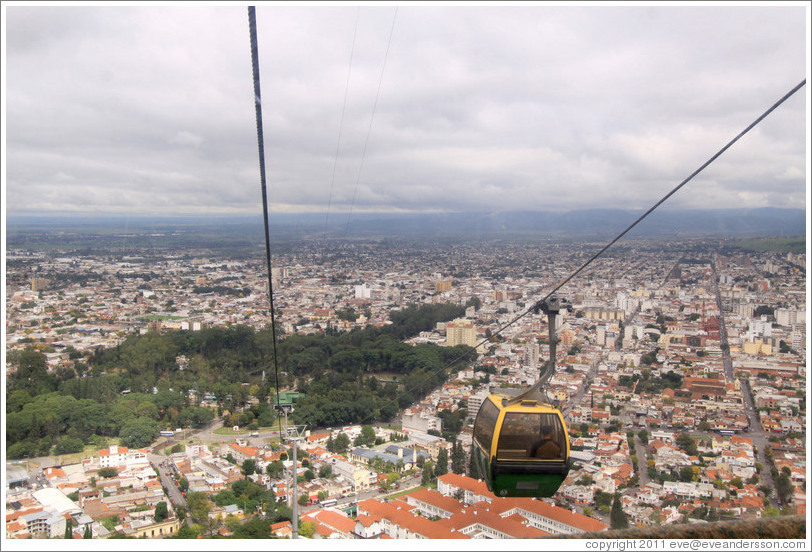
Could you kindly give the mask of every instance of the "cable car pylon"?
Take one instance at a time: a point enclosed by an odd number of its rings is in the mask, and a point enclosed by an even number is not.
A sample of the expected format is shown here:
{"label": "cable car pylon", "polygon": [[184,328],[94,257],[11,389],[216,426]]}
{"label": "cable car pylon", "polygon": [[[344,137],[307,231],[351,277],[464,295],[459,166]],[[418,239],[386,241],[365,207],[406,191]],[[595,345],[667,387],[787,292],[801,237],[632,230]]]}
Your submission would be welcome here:
{"label": "cable car pylon", "polygon": [[547,315],[548,321],[549,349],[549,358],[545,364],[536,383],[523,393],[512,399],[508,400],[507,405],[531,398],[552,403],[547,397],[544,391],[555,372],[556,366],[557,344],[560,341],[556,334],[556,318],[563,309],[572,312],[573,308],[571,302],[567,299],[553,295],[538,302],[532,307],[535,313],[542,312]]}

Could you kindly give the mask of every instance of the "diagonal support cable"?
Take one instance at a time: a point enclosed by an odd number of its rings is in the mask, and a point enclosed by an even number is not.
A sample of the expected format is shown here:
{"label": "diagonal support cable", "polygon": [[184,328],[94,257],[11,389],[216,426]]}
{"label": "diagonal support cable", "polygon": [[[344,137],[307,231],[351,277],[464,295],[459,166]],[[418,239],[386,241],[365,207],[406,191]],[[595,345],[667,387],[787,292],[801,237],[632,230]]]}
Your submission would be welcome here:
{"label": "diagonal support cable", "polygon": [[[279,398],[279,387],[278,364],[277,343],[273,291],[268,206],[264,146],[261,103],[260,82],[255,7],[249,5],[248,10],[252,65],[258,147],[264,225],[270,311],[271,323],[271,331],[273,346],[273,359],[275,379],[276,397],[277,405],[281,405]],[[281,417],[280,418],[280,439],[282,438]]]}
{"label": "diagonal support cable", "polygon": [[395,6],[393,18],[388,40],[387,47],[384,57],[375,98],[364,144],[359,168],[353,193],[345,230],[345,234],[349,233],[349,229],[359,184],[365,161],[369,139],[370,136],[379,98],[385,70],[398,13],[398,6]]}
{"label": "diagonal support cable", "polygon": [[[719,157],[740,139],[806,84],[805,78],[777,101],[698,168],[669,192],[600,250],[577,269],[558,283],[541,299],[536,302],[524,312],[518,315],[505,324],[490,336],[478,343],[473,349],[477,350],[483,345],[489,342],[518,321],[533,312],[538,312],[549,298],[581,272],[657,208],[672,196]],[[463,355],[440,369],[445,369],[464,358]]]}
{"label": "diagonal support cable", "polygon": [[343,128],[343,124],[345,115],[350,79],[351,75],[357,32],[360,10],[359,6],[356,13],[355,28],[352,43],[346,83],[345,88],[345,92],[340,121],[339,122],[339,130],[333,170],[330,189],[330,193],[328,199],[327,212],[325,218],[324,231],[327,232],[330,211],[332,202],[332,198],[336,174],[338,158],[339,154]]}

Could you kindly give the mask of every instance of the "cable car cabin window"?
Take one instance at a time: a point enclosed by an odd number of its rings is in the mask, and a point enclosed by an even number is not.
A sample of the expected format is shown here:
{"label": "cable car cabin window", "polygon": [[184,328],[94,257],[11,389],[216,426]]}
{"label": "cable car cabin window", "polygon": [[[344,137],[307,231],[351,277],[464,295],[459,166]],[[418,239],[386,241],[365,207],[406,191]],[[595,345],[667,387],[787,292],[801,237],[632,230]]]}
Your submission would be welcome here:
{"label": "cable car cabin window", "polygon": [[482,405],[477,417],[474,430],[474,438],[485,450],[487,455],[490,455],[492,440],[493,440],[494,430],[499,414],[499,408],[489,400],[485,400]]}
{"label": "cable car cabin window", "polygon": [[557,416],[553,414],[515,412],[506,414],[500,434],[497,450],[497,460],[518,460],[525,459],[564,460],[566,453],[566,444],[562,426]]}

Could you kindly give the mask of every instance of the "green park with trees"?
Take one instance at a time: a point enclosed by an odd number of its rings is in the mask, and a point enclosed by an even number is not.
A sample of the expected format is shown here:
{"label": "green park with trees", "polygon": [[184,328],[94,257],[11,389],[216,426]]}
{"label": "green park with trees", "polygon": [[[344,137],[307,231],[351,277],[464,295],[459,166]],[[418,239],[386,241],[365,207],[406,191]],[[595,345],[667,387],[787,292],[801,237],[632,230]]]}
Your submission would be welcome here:
{"label": "green park with trees", "polygon": [[[465,313],[462,306],[446,304],[410,305],[389,314],[392,324],[380,328],[372,326],[343,333],[330,329],[315,335],[291,335],[278,339],[276,364],[271,328],[258,330],[245,326],[129,335],[118,347],[97,350],[77,363],[82,369],[48,371],[45,353],[36,346],[8,353],[8,363],[16,368],[7,379],[6,427],[7,456],[12,459],[78,452],[86,446],[104,448],[113,438],[126,447],[141,448],[153,442],[163,428],[206,426],[215,416],[223,416],[225,426],[272,427],[276,417],[269,400],[275,390],[271,385],[277,365],[280,389],[291,389],[305,394],[296,405],[291,421],[313,428],[391,420],[400,411],[446,381],[449,373],[461,369],[475,357],[466,345],[449,348],[432,344],[406,345],[403,340]],[[204,394],[213,394],[217,402],[213,408],[200,405]],[[182,370],[177,362],[179,355],[189,359]]]}

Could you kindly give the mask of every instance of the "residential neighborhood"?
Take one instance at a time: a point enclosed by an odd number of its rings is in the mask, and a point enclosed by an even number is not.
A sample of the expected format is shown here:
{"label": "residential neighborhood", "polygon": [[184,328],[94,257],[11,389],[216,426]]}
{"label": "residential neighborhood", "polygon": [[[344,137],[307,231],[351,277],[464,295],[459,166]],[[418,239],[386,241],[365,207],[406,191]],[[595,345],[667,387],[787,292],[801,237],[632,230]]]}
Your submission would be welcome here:
{"label": "residential neighborhood", "polygon": [[[804,254],[718,253],[714,243],[676,242],[638,243],[622,249],[556,292],[574,305],[557,320],[556,371],[544,393],[563,412],[571,440],[570,473],[554,497],[542,499],[497,497],[467,472],[468,458],[452,463],[456,451],[471,452],[474,419],[483,400],[492,392],[513,395],[535,382],[550,354],[548,320],[533,311],[507,326],[575,265],[587,248],[529,248],[505,243],[496,251],[464,244],[416,256],[407,248],[380,253],[362,243],[321,265],[308,250],[286,255],[272,273],[282,334],[314,335],[390,324],[389,313],[409,303],[466,305],[464,316],[407,338],[407,344],[467,345],[477,350],[477,360],[399,412],[391,423],[302,428],[295,446],[281,426],[232,425],[219,416],[201,427],[170,428],[148,447],[132,448],[113,440],[80,454],[5,459],[6,534],[8,538],[167,538],[179,535],[234,536],[251,520],[262,520],[263,530],[276,537],[379,539],[426,538],[537,538],[610,529],[617,507],[632,528],[806,513],[806,287]],[[8,252],[6,350],[34,347],[46,354],[48,372],[75,371],[98,350],[117,346],[132,334],[195,332],[207,327],[266,326],[270,321],[262,263],[180,255],[155,262],[75,254],[55,256],[21,250]],[[222,398],[208,391],[190,390],[195,402],[216,412]],[[81,276],[58,284],[38,275],[69,272]],[[297,392],[295,377],[287,373],[280,390]],[[296,528],[289,518],[294,504],[300,513]],[[189,359],[177,358],[178,370],[188,367]],[[259,400],[249,396],[245,409]],[[18,367],[9,362],[7,376]]]}

